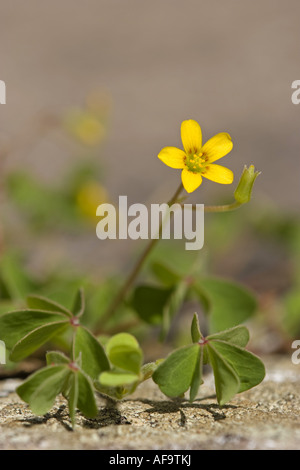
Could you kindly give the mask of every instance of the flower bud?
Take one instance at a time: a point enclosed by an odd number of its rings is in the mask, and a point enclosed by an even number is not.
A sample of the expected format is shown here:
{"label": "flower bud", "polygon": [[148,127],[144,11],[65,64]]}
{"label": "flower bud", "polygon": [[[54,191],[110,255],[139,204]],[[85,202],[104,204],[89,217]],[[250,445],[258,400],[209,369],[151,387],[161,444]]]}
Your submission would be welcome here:
{"label": "flower bud", "polygon": [[245,166],[238,185],[235,191],[234,196],[236,201],[241,204],[244,204],[249,202],[251,198],[252,190],[255,180],[260,173],[261,172],[255,171],[254,165],[250,165],[249,168]]}

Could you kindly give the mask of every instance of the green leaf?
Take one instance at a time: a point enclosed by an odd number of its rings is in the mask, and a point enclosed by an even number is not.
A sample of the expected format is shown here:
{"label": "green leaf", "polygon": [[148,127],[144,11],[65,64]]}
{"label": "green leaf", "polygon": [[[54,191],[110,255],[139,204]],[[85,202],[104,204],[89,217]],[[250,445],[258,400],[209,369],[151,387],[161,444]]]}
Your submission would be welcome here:
{"label": "green leaf", "polygon": [[50,300],[42,296],[36,295],[30,295],[28,296],[27,297],[27,304],[30,309],[36,309],[46,311],[55,312],[55,313],[59,312],[71,317],[73,316],[71,311],[70,311],[66,308],[58,303],[52,300]]}
{"label": "green leaf", "polygon": [[30,406],[33,413],[37,415],[43,415],[49,411],[53,406],[56,396],[61,392],[68,375],[71,373],[66,367],[63,367],[61,371],[59,371],[51,376],[47,379],[36,389],[31,398]]}
{"label": "green leaf", "polygon": [[164,284],[165,286],[170,287],[176,284],[180,281],[181,278],[179,274],[178,274],[171,268],[164,263],[158,261],[154,261],[151,265],[151,269],[156,278]]}
{"label": "green leaf", "polygon": [[215,340],[213,344],[214,349],[226,360],[235,371],[239,378],[240,382],[239,393],[247,390],[259,384],[265,378],[265,369],[264,365],[260,359],[252,353],[232,344],[227,343],[223,341]]}
{"label": "green leaf", "polygon": [[57,227],[68,227],[75,222],[78,215],[72,205],[70,200],[66,196],[63,189],[47,187],[35,178],[24,172],[12,172],[6,179],[6,188],[10,198],[22,211],[22,215],[26,216],[29,220],[32,228],[37,229],[41,229]]}
{"label": "green leaf", "polygon": [[85,308],[85,302],[84,291],[81,287],[77,292],[75,299],[75,300],[72,311],[76,317],[81,317],[84,312]]}
{"label": "green leaf", "polygon": [[161,239],[160,242],[156,248],[149,256],[147,263],[150,267],[152,263],[157,261],[160,263],[165,265],[168,269],[174,273],[178,274],[179,278],[181,279],[199,272],[199,267],[203,266],[203,255],[202,257],[199,249],[199,252],[191,250],[182,250],[182,240],[173,240],[170,244],[170,240],[165,240]]}
{"label": "green leaf", "polygon": [[[52,302],[57,303],[69,312],[69,314],[73,312],[74,301],[76,294],[81,286],[87,287],[92,286],[91,281],[86,278],[73,273],[65,273],[61,271],[56,272],[48,279],[46,284],[43,285],[43,290],[39,292],[45,297]],[[96,285],[93,284],[94,289],[96,289]]]}
{"label": "green leaf", "polygon": [[218,402],[221,406],[232,399],[233,396],[239,391],[240,387],[240,381],[235,371],[231,366],[212,345],[211,343],[204,347],[207,348],[211,365],[212,365],[215,381],[216,393]]}
{"label": "green leaf", "polygon": [[109,359],[113,365],[117,367],[134,373],[139,374],[142,363],[143,357],[142,350],[141,350],[137,341],[133,336],[127,333],[119,333],[111,338],[106,345],[106,349]]}
{"label": "green leaf", "polygon": [[190,402],[194,401],[198,393],[199,388],[200,386],[203,382],[202,378],[203,360],[203,356],[204,348],[202,347],[200,348],[199,349],[199,353],[195,369],[190,388]]}
{"label": "green leaf", "polygon": [[75,427],[75,420],[76,410],[78,402],[79,392],[79,384],[78,373],[74,371],[71,375],[70,379],[68,397],[68,403],[69,413],[73,430]]}
{"label": "green leaf", "polygon": [[28,403],[33,413],[38,415],[42,415],[48,412],[52,407],[56,397],[61,391],[69,373],[70,373],[69,369],[64,366],[47,366],[32,375],[20,386],[16,390],[21,399]]}
{"label": "green leaf", "polygon": [[21,385],[17,387],[16,391],[19,396],[23,400],[27,403],[29,403],[32,395],[39,386],[48,378],[54,374],[58,371],[62,370],[62,366],[47,366],[42,368],[30,375]]}
{"label": "green leaf", "polygon": [[[121,280],[112,278],[102,280],[101,285],[96,287],[91,291],[90,289],[87,299],[87,312],[90,324],[94,325],[98,325],[102,317],[107,310],[110,304],[112,299],[120,288],[121,284]],[[118,321],[118,318],[115,320]],[[112,321],[114,320],[112,317]]]}
{"label": "green leaf", "polygon": [[251,292],[243,286],[236,283],[225,280],[210,278],[205,278],[196,283],[193,288],[203,305],[203,297],[205,298],[204,307],[209,315],[210,329],[213,332],[220,331],[237,325],[243,322],[253,315],[257,307],[257,303],[255,298]]}
{"label": "green leaf", "polygon": [[118,333],[110,338],[107,343],[106,348],[108,355],[110,355],[111,351],[116,347],[121,346],[119,345],[127,346],[134,350],[138,350],[140,349],[139,344],[136,338],[132,335],[128,333]]}
{"label": "green leaf", "polygon": [[61,322],[50,323],[39,327],[29,333],[19,341],[16,344],[12,350],[10,356],[10,360],[17,362],[23,359],[31,354],[41,346],[48,341],[55,335],[62,332],[70,323],[63,321],[59,321]]}
{"label": "green leaf", "polygon": [[141,285],[136,287],[133,294],[132,302],[132,306],[137,313],[140,318],[149,324],[158,325],[162,323],[163,314],[164,308],[168,301],[173,291],[173,288],[162,288],[151,286],[145,285]]}
{"label": "green leaf", "polygon": [[40,310],[19,310],[10,312],[0,316],[0,325],[1,339],[5,341],[7,349],[10,349],[26,335],[37,328],[47,324],[66,320],[66,317],[59,313],[53,313]]}
{"label": "green leaf", "polygon": [[300,333],[300,293],[299,288],[297,285],[289,291],[286,296],[283,297],[283,314],[281,317],[281,327],[291,338],[295,338],[299,337]]}
{"label": "green leaf", "polygon": [[128,373],[117,371],[111,371],[107,372],[103,372],[99,377],[99,383],[105,387],[119,387],[129,385],[134,383],[138,381],[139,379],[138,375],[137,375],[133,373]]}
{"label": "green leaf", "polygon": [[162,326],[161,339],[163,340],[167,334],[169,330],[171,325],[171,321],[174,316],[179,310],[183,302],[187,292],[188,286],[186,282],[182,281],[174,287],[172,292],[167,301],[163,309],[163,314],[162,319],[163,321]]}
{"label": "green leaf", "polygon": [[220,340],[240,347],[244,347],[248,344],[250,335],[248,329],[244,326],[237,326],[208,336],[206,340]]}
{"label": "green leaf", "polygon": [[74,357],[81,355],[81,366],[84,372],[90,376],[94,380],[96,380],[101,372],[110,369],[109,363],[103,348],[101,344],[97,340],[85,327],[80,326],[76,328],[76,332],[73,345],[74,351]]}
{"label": "green leaf", "polygon": [[203,337],[200,330],[199,321],[198,315],[195,313],[193,317],[192,323],[191,326],[191,335],[193,343],[198,343],[199,340]]}
{"label": "green leaf", "polygon": [[51,351],[46,353],[46,359],[47,365],[61,365],[68,364],[72,361],[66,355],[61,352],[57,351]]}
{"label": "green leaf", "polygon": [[[1,316],[8,313],[6,312],[10,312],[13,311],[16,307],[15,303],[13,301],[7,300],[2,300],[1,298],[0,303],[0,316]],[[0,288],[0,293],[1,291],[1,286]]]}
{"label": "green leaf", "polygon": [[4,285],[8,295],[11,299],[16,300],[21,300],[34,288],[33,283],[29,278],[22,268],[21,262],[15,254],[11,253],[7,253],[2,256],[0,262],[0,277]]}
{"label": "green leaf", "polygon": [[187,391],[193,380],[195,373],[195,368],[199,362],[200,348],[196,343],[179,349],[171,353],[156,369],[152,377],[154,381],[159,387],[164,394],[170,397],[178,397]]}
{"label": "green leaf", "polygon": [[98,409],[95,398],[93,385],[91,381],[88,376],[87,376],[82,372],[78,370],[78,399],[77,406],[80,411],[88,418],[92,418],[96,417],[98,413]]}

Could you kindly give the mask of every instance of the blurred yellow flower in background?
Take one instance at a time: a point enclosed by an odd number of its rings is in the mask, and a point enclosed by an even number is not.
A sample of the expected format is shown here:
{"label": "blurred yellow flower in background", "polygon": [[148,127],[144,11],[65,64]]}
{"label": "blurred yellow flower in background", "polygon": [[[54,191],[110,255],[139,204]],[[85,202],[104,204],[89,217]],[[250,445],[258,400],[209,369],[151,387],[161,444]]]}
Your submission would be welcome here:
{"label": "blurred yellow flower in background", "polygon": [[76,199],[77,206],[81,214],[93,220],[93,222],[96,218],[96,210],[99,205],[109,201],[108,194],[106,189],[100,184],[95,181],[87,181],[80,187],[77,194]]}
{"label": "blurred yellow flower in background", "polygon": [[78,140],[82,143],[89,146],[93,146],[98,145],[102,141],[105,134],[105,129],[103,125],[98,118],[91,113],[90,112],[78,109],[74,109],[68,114],[66,121],[66,126],[69,132]]}
{"label": "blurred yellow flower in background", "polygon": [[212,164],[214,162],[228,154],[233,149],[233,144],[229,133],[220,133],[211,138],[202,147],[202,133],[200,125],[195,120],[184,120],[181,125],[181,137],[184,150],[179,149],[175,147],[166,147],[162,149],[158,155],[158,158],[169,167],[182,170],[181,176],[183,185],[186,191],[190,193],[197,189],[202,184],[202,176],[212,181],[223,184],[232,184],[234,177],[233,172],[227,168],[220,165]]}
{"label": "blurred yellow flower in background", "polygon": [[67,131],[76,139],[83,144],[91,147],[96,146],[102,142],[106,134],[107,128],[107,121],[111,106],[110,96],[103,91],[101,92],[95,92],[91,93],[87,96],[85,105],[81,108],[80,107],[71,109],[67,112],[64,120],[64,124]]}

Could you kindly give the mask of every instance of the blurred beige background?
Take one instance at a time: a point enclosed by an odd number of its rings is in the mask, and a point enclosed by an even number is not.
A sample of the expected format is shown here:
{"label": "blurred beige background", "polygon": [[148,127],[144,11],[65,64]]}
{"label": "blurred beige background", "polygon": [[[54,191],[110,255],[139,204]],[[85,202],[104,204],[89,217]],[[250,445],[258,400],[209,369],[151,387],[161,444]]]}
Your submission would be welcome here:
{"label": "blurred beige background", "polygon": [[[202,125],[205,140],[220,131],[229,131],[235,143],[233,152],[222,162],[239,174],[245,163],[254,163],[264,174],[256,183],[260,193],[284,207],[290,204],[299,209],[300,141],[300,107],[291,103],[291,82],[299,78],[300,5],[298,0],[281,1],[275,0],[185,0],[153,0],[149,2],[138,0],[26,0],[2,0],[0,18],[0,77],[7,84],[7,105],[0,107],[0,136],[16,135],[40,110],[55,112],[82,103],[87,92],[101,88],[111,95],[113,105],[110,130],[103,152],[109,185],[113,195],[128,194],[129,198],[139,202],[146,200],[157,187],[165,186],[166,196],[178,185],[179,173],[164,166],[156,157],[162,146],[180,144],[180,124],[183,119],[194,118]],[[64,164],[54,148],[45,148],[15,156],[13,164],[41,170],[46,178],[50,174],[58,176]],[[216,186],[206,181],[201,193],[202,201],[206,202],[211,191],[216,191]]]}

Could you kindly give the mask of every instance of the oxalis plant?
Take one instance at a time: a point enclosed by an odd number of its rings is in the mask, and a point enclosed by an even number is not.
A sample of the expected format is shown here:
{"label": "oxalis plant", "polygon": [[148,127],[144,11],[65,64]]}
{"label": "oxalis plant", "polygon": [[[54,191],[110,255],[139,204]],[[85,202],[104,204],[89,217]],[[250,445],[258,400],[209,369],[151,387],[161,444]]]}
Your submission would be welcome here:
{"label": "oxalis plant", "polygon": [[[212,368],[215,380],[216,396],[220,406],[231,400],[234,395],[254,387],[263,380],[265,373],[264,365],[259,358],[245,349],[249,340],[249,333],[246,327],[238,324],[248,318],[255,309],[255,299],[246,289],[232,282],[210,278],[198,278],[197,273],[191,271],[188,276],[181,276],[162,263],[157,263],[152,267],[162,286],[140,285],[134,286],[136,279],[148,257],[160,238],[151,239],[121,288],[113,298],[106,312],[101,317],[101,322],[104,326],[116,313],[122,304],[129,305],[139,319],[151,325],[160,325],[162,338],[169,331],[172,318],[184,301],[194,295],[201,301],[209,317],[210,334],[203,337],[196,312],[193,317],[191,325],[191,340],[189,344],[173,351],[165,359],[159,358],[154,362],[144,364],[142,350],[136,338],[127,331],[112,335],[103,342],[97,331],[90,331],[82,321],[85,310],[84,292],[81,288],[76,295],[73,307],[69,309],[59,303],[39,295],[27,296],[27,308],[0,315],[0,328],[1,336],[10,352],[10,360],[18,362],[30,355],[42,346],[63,337],[64,341],[63,351],[51,351],[46,353],[46,366],[34,373],[17,388],[18,395],[29,404],[33,414],[44,415],[52,408],[57,395],[61,394],[67,399],[71,423],[74,428],[77,408],[88,418],[96,418],[98,411],[96,400],[96,393],[119,399],[134,392],[140,383],[151,378],[165,395],[171,398],[183,398],[188,389],[191,403],[197,396],[199,388],[203,381],[203,366],[208,363]],[[181,192],[191,193],[201,185],[203,177],[221,184],[233,183],[233,171],[214,163],[231,151],[233,144],[228,133],[219,133],[202,145],[202,133],[199,124],[193,120],[186,120],[181,124],[181,134],[184,151],[173,147],[164,147],[157,157],[170,168],[181,169],[181,184],[168,204],[181,203],[188,197]],[[234,201],[230,204],[218,206],[205,206],[205,212],[225,212],[233,210],[250,201],[254,181],[259,173],[251,166],[244,169],[234,195]]]}

